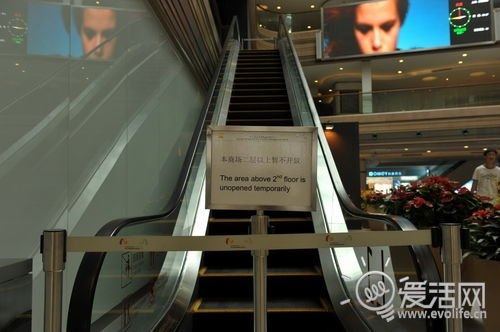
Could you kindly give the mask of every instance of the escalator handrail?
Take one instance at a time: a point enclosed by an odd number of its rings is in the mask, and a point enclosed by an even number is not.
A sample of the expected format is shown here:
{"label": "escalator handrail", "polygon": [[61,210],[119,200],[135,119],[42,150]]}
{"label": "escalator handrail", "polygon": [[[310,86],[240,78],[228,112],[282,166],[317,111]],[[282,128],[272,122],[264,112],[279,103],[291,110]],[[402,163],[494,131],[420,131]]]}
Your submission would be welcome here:
{"label": "escalator handrail", "polygon": [[[183,194],[186,189],[189,176],[196,156],[195,154],[202,138],[210,108],[211,101],[216,91],[217,83],[217,79],[224,66],[224,55],[230,46],[231,42],[234,40],[239,43],[239,29],[236,17],[234,17],[231,22],[228,34],[221,50],[221,56],[217,67],[214,73],[205,105],[202,113],[195,128],[194,133],[187,151],[186,156],[188,156],[184,161],[181,173],[174,188],[174,193],[166,204],[164,210],[159,214],[116,219],[108,222],[104,225],[96,232],[95,236],[115,236],[123,229],[127,227],[154,221],[166,217],[175,211],[181,202]],[[86,252],[83,257],[81,263],[77,272],[70,300],[68,315],[68,326],[72,323],[76,325],[71,331],[89,331],[91,324],[91,316],[93,303],[99,275],[107,253],[105,252]]]}

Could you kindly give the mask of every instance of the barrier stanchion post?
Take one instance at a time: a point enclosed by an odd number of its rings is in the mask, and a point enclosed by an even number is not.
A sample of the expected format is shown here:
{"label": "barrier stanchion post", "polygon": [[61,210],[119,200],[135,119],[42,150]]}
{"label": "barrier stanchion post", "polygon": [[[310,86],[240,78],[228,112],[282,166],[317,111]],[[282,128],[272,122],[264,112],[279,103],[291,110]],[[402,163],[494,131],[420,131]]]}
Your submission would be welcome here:
{"label": "barrier stanchion post", "polygon": [[[441,255],[443,264],[443,278],[445,283],[453,283],[455,291],[454,296],[454,303],[460,305],[458,302],[460,298],[458,293],[459,291],[459,285],[461,281],[461,264],[462,260],[461,239],[461,224],[455,223],[441,223],[442,239]],[[452,317],[446,319],[446,332],[462,332],[463,326],[461,317]]]}
{"label": "barrier stanchion post", "polygon": [[[254,279],[254,332],[263,332],[267,331],[267,258],[268,250],[263,249],[252,250],[253,259]],[[256,215],[251,217],[252,234],[266,234],[269,221],[269,217],[264,215],[263,211],[259,210]]]}
{"label": "barrier stanchion post", "polygon": [[49,230],[43,232],[41,243],[41,249],[43,265],[43,270],[45,274],[44,312],[44,332],[62,332],[62,300],[63,278],[63,271],[65,267],[66,255],[66,230]]}

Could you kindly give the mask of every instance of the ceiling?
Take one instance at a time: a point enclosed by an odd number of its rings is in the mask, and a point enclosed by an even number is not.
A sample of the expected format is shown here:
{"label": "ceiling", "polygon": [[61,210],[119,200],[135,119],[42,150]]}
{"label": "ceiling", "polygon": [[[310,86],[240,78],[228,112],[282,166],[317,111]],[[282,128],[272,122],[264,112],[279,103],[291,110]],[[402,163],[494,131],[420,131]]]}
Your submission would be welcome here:
{"label": "ceiling", "polygon": [[[340,114],[332,117],[322,117],[322,121],[358,121],[360,129],[360,151],[362,159],[369,160],[371,166],[430,164],[442,164],[467,159],[481,160],[481,150],[486,146],[500,147],[500,110],[496,109],[477,112],[468,112],[468,117],[457,116],[448,112],[445,116],[438,115],[442,119],[434,121],[432,117],[446,112],[407,112],[403,115],[394,114],[390,116],[377,114],[358,116]],[[372,91],[392,91],[400,89],[430,89],[443,87],[500,83],[500,45],[496,43],[487,45],[464,48],[453,48],[442,50],[411,52],[339,61],[324,61],[316,60],[303,62],[303,69],[313,97],[317,100],[327,97],[328,90],[340,82],[360,82],[362,67],[369,60],[372,74]],[[359,2],[355,0],[334,0],[330,1],[310,0],[256,0],[256,4],[262,8],[279,13],[294,14],[294,19],[301,20],[299,26],[311,26],[311,30],[319,31],[321,24],[320,8],[326,5],[345,4]],[[308,13],[316,12],[318,15],[302,15]]]}

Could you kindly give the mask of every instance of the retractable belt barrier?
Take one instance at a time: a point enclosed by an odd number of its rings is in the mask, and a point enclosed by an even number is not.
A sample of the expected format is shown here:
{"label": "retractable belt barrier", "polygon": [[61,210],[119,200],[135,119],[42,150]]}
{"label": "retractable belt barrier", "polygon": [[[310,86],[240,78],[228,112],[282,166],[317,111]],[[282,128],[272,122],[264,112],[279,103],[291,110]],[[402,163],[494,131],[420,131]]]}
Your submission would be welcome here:
{"label": "retractable belt barrier", "polygon": [[[45,274],[45,311],[44,332],[61,332],[62,290],[63,275],[67,252],[157,252],[180,251],[220,251],[247,250],[256,252],[264,250],[299,249],[374,246],[436,245],[436,237],[431,230],[399,231],[370,232],[362,231],[350,231],[345,233],[303,234],[264,234],[242,235],[194,236],[129,236],[99,237],[68,237],[65,230],[46,230],[42,236],[41,250],[43,257],[43,267]],[[442,240],[442,254],[445,271],[445,277],[459,280],[444,280],[450,282],[460,282],[460,256],[456,254],[460,251],[460,224],[441,224]],[[453,322],[452,327],[449,331],[462,331],[459,322]]]}

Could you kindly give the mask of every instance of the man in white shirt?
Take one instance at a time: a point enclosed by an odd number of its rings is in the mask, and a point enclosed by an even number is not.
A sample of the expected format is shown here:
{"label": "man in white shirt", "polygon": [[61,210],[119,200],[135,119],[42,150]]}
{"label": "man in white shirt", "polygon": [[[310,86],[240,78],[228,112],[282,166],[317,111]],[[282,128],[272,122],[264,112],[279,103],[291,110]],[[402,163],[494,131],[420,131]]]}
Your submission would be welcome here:
{"label": "man in white shirt", "polygon": [[485,159],[485,163],[478,166],[474,171],[472,177],[473,182],[471,189],[473,193],[476,193],[491,203],[495,202],[499,196],[500,184],[500,167],[497,166],[497,157],[498,153],[495,148],[486,148],[483,153]]}

